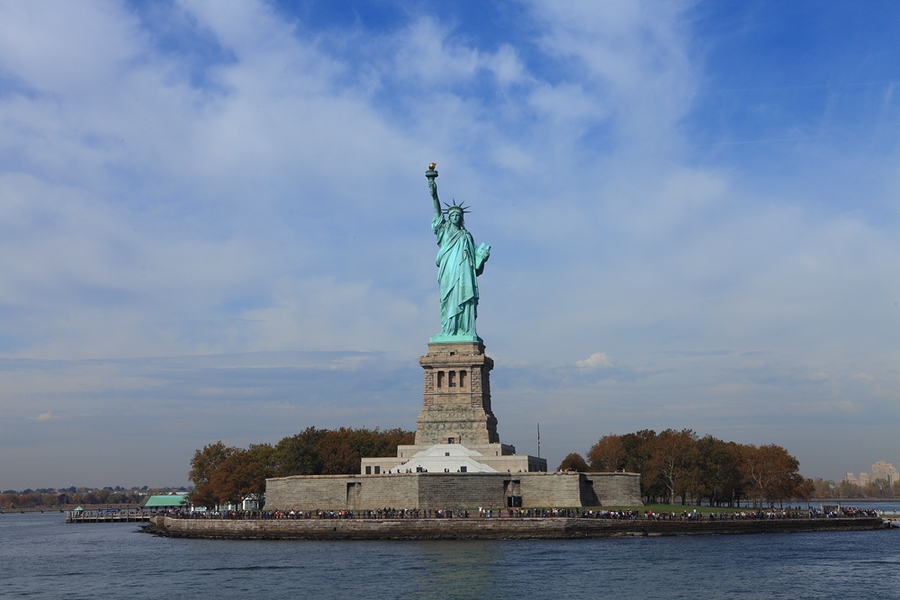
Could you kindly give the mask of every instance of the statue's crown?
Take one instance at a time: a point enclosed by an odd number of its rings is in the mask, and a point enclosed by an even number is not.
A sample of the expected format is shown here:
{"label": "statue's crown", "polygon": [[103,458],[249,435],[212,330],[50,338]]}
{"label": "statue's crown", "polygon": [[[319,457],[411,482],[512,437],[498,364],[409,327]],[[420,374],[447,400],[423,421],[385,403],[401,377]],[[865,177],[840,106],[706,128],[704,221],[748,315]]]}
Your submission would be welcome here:
{"label": "statue's crown", "polygon": [[469,208],[464,206],[463,204],[457,204],[454,198],[452,205],[448,204],[445,201],[444,204],[446,207],[443,211],[444,214],[449,214],[449,212],[453,210],[457,210],[465,214],[471,212]]}

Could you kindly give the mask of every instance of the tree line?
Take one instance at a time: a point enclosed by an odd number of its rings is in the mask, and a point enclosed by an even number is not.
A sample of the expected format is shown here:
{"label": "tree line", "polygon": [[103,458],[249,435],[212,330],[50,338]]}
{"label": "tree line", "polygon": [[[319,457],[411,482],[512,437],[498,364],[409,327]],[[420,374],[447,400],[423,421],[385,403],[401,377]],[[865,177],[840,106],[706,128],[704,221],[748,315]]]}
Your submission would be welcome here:
{"label": "tree line", "polygon": [[[773,444],[758,446],[724,441],[709,435],[701,437],[688,428],[680,431],[668,429],[659,433],[649,429],[622,435],[612,434],[603,437],[590,448],[585,458],[576,453],[569,454],[559,466],[560,470],[603,472],[626,471],[641,474],[641,494],[646,503],[708,504],[712,506],[735,506],[742,502],[751,502],[756,506],[794,500],[808,500],[817,492],[814,482],[799,475],[799,462],[783,448]],[[189,498],[194,505],[213,507],[225,504],[240,504],[243,499],[263,496],[267,478],[297,475],[335,475],[359,472],[361,457],[395,456],[397,446],[414,444],[414,432],[399,429],[379,430],[343,428],[332,430],[309,427],[299,434],[284,438],[275,445],[253,444],[247,448],[233,447],[218,441],[195,451],[189,476],[195,487]]]}
{"label": "tree line", "polygon": [[28,489],[20,491],[6,490],[0,493],[0,509],[22,509],[44,507],[69,507],[75,505],[139,505],[147,495],[158,493],[169,493],[172,488],[151,489],[147,487],[126,489],[119,486],[114,487],[95,488],[73,487],[56,489],[44,488],[36,490]]}
{"label": "tree line", "polygon": [[839,484],[832,484],[830,487],[831,496],[839,498],[872,499],[891,499],[900,498],[900,480],[892,482],[882,478],[878,478],[863,486],[843,479]]}
{"label": "tree line", "polygon": [[799,474],[799,462],[783,448],[773,444],[758,446],[724,441],[709,435],[701,437],[690,429],[676,430],[668,429],[659,433],[652,430],[643,430],[622,435],[611,434],[603,437],[588,451],[586,459],[577,453],[572,453],[565,458],[559,468],[582,471],[603,472],[623,471],[641,473],[641,494],[646,503],[708,504],[712,506],[735,506],[741,502],[751,502],[756,506],[794,500],[809,500],[815,492],[815,483]]}
{"label": "tree line", "polygon": [[212,507],[228,503],[239,504],[245,498],[263,496],[266,478],[299,475],[322,475],[359,473],[362,457],[394,456],[398,445],[410,445],[414,443],[414,432],[397,429],[384,430],[343,428],[332,430],[309,427],[299,434],[284,438],[274,445],[256,444],[245,448],[226,446],[221,440],[196,451],[192,460],[189,478],[195,487],[189,498],[194,505]]}

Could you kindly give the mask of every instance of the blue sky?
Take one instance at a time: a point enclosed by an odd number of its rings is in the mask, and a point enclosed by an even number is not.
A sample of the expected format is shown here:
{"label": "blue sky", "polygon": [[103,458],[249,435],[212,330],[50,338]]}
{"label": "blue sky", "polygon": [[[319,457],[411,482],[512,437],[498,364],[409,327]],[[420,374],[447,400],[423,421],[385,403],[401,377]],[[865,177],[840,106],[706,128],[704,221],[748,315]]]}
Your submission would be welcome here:
{"label": "blue sky", "polygon": [[743,443],[783,445],[800,460],[803,475],[836,479],[883,459],[900,465],[900,241],[900,97],[900,7],[894,2],[502,2],[247,2],[0,2],[0,489],[85,485],[183,485],[194,449],[220,439],[231,445],[272,442],[310,427],[414,427],[421,403],[420,357],[439,328],[434,242],[425,168],[438,162],[440,194],[472,206],[466,222],[477,243],[492,244],[491,258],[480,281],[479,332],[494,360],[493,404],[502,441],[534,454],[539,422],[543,454],[554,467],[569,451],[585,452],[602,434],[681,427]]}

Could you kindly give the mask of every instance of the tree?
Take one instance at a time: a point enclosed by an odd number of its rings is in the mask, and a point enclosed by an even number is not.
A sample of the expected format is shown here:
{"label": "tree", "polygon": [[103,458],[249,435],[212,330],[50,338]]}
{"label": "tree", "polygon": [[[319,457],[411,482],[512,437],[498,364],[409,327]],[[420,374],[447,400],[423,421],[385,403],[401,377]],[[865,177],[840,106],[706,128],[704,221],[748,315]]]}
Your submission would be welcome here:
{"label": "tree", "polygon": [[588,472],[590,469],[584,458],[579,453],[571,453],[565,457],[557,469],[559,471],[565,471]]}
{"label": "tree", "polygon": [[626,464],[627,454],[621,436],[612,434],[601,437],[599,441],[591,447],[587,455],[591,470],[597,472],[615,472],[624,469]]}
{"label": "tree", "polygon": [[318,430],[314,427],[309,427],[301,433],[293,436],[284,438],[276,444],[273,458],[276,476],[322,474],[322,462],[319,455],[319,444],[326,434],[328,430]]}
{"label": "tree", "polygon": [[791,478],[793,483],[794,490],[791,499],[808,502],[813,498],[816,492],[816,481],[804,477],[798,473],[794,473]]}
{"label": "tree", "polygon": [[408,445],[414,443],[414,433],[398,429],[378,430],[343,428],[336,430],[319,430],[314,427],[309,427],[301,433],[291,437],[282,439],[274,448],[273,462],[276,476],[323,474],[343,474],[359,472],[361,458],[367,456],[395,456],[397,445]]}
{"label": "tree", "polygon": [[758,447],[751,445],[742,446],[742,468],[745,482],[753,492],[754,506],[760,506],[765,499],[772,505],[777,501],[781,501],[792,498],[796,491],[796,479],[799,462],[783,448],[773,444]]}
{"label": "tree", "polygon": [[212,507],[218,505],[220,498],[212,484],[212,478],[216,472],[229,457],[239,450],[239,448],[227,447],[221,440],[206,446],[202,449],[196,451],[191,463],[191,469],[188,479],[194,483],[196,489],[189,496],[190,501],[197,505]]}
{"label": "tree", "polygon": [[650,444],[650,454],[647,462],[648,470],[664,486],[667,503],[674,504],[676,495],[681,495],[682,504],[686,503],[687,483],[690,479],[690,469],[697,439],[696,435],[692,430],[686,429],[679,431],[668,429],[656,436]]}
{"label": "tree", "polygon": [[216,500],[216,504],[228,503],[239,505],[247,497],[260,497],[264,494],[266,478],[272,477],[274,469],[272,463],[273,448],[267,444],[261,445],[251,445],[247,450],[237,449],[223,460],[211,474],[209,483],[210,491],[210,496]]}
{"label": "tree", "polygon": [[362,456],[353,441],[360,441],[363,435],[354,435],[354,430],[343,428],[333,431],[328,431],[325,436],[321,439],[318,450],[322,465],[321,470],[322,474],[334,475],[352,473],[358,473]]}
{"label": "tree", "polygon": [[711,506],[734,505],[741,496],[741,479],[739,446],[733,442],[725,442],[708,434],[696,442],[694,458],[694,467],[691,471],[691,480],[689,484],[696,500],[699,504],[706,498]]}
{"label": "tree", "polygon": [[626,434],[620,437],[626,453],[625,465],[623,469],[629,472],[635,472],[641,474],[641,486],[642,494],[648,503],[653,503],[656,499],[664,494],[664,489],[661,483],[649,469],[653,451],[653,443],[657,434],[652,430],[641,430],[634,433]]}
{"label": "tree", "polygon": [[845,479],[840,482],[838,486],[838,497],[842,499],[847,498],[858,498],[862,496],[862,494],[859,486]]}
{"label": "tree", "polygon": [[883,478],[877,478],[870,482],[866,490],[866,494],[868,497],[881,498],[887,498],[892,497],[892,491],[889,482]]}

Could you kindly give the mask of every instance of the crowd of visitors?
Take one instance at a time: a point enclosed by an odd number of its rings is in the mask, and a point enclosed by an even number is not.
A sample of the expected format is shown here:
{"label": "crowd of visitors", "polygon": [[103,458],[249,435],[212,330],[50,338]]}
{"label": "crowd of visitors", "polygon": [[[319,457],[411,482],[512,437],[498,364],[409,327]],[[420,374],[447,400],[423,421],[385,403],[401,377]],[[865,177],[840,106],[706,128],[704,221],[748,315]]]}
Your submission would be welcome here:
{"label": "crowd of visitors", "polygon": [[[644,519],[654,521],[694,521],[796,519],[878,517],[878,511],[854,507],[797,508],[764,509],[751,509],[739,511],[703,513],[695,509],[678,512],[658,512],[654,511],[563,508],[511,508],[501,509],[478,507],[477,518],[579,518],[629,520]],[[470,512],[465,509],[399,509],[387,507],[373,510],[319,510],[300,511],[294,510],[256,511],[193,511],[186,509],[171,509],[163,514],[177,518],[210,519],[416,519],[470,518]]]}

